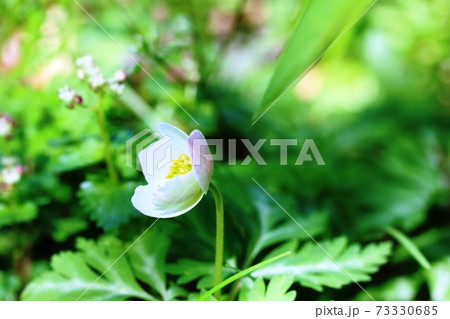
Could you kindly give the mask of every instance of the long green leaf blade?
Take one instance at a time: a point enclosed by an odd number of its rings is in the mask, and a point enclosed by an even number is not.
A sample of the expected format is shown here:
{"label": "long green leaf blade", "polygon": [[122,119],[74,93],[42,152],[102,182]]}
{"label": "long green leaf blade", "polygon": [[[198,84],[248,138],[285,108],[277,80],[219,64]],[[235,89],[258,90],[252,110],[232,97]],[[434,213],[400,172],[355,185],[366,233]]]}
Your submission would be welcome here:
{"label": "long green leaf blade", "polygon": [[236,274],[228,278],[217,285],[215,286],[204,294],[199,298],[199,301],[205,301],[206,299],[217,291],[240,278],[249,274],[252,272],[257,270],[269,264],[290,254],[292,252],[288,251],[279,255],[259,263],[244,270],[243,270]]}
{"label": "long green leaf blade", "polygon": [[348,29],[374,5],[377,0],[310,0],[307,4],[302,15],[297,24],[294,32],[279,59],[277,65],[267,88],[263,96],[260,107],[254,115],[255,122],[277,102],[329,49]]}
{"label": "long green leaf blade", "polygon": [[430,264],[426,258],[415,244],[404,234],[398,230],[394,228],[388,226],[387,231],[387,232],[399,242],[411,255],[421,266],[427,270],[431,270],[431,266]]}

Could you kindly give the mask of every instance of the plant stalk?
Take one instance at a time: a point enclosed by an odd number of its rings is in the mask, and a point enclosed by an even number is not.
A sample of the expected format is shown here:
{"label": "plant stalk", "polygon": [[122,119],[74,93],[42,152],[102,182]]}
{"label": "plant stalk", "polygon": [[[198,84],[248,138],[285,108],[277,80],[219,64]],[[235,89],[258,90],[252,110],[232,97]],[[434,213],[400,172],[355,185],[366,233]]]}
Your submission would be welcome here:
{"label": "plant stalk", "polygon": [[[215,185],[211,183],[209,188],[214,197],[216,208],[216,241],[215,264],[215,271],[214,282],[215,286],[219,284],[222,280],[223,251],[224,249],[224,212],[222,195],[218,189]],[[215,296],[219,301],[220,297],[220,288],[215,292]]]}
{"label": "plant stalk", "polygon": [[100,130],[101,137],[103,141],[104,147],[104,159],[106,163],[109,175],[111,180],[114,184],[118,184],[118,175],[114,165],[111,147],[110,136],[107,130],[106,123],[106,119],[104,110],[102,106],[102,98],[101,96],[99,102],[97,106],[94,110]]}

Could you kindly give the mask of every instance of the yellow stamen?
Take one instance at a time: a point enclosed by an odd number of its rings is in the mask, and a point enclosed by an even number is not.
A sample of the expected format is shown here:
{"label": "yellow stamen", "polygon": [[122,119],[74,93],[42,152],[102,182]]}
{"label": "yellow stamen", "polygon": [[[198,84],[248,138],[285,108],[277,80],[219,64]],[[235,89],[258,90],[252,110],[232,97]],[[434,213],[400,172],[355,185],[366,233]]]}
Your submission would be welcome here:
{"label": "yellow stamen", "polygon": [[191,160],[190,159],[187,155],[183,154],[181,154],[178,159],[172,160],[172,164],[166,177],[166,179],[170,179],[176,176],[180,176],[186,174],[192,170]]}

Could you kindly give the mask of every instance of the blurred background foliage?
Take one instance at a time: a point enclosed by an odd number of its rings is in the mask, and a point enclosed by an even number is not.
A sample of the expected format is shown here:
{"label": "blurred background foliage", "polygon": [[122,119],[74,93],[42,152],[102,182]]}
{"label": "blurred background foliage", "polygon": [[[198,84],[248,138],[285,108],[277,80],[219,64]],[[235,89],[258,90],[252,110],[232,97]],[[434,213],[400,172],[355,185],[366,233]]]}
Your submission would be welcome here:
{"label": "blurred background foliage", "polygon": [[[53,300],[111,300],[136,299],[152,300],[197,299],[200,291],[213,287],[214,223],[214,201],[208,196],[192,211],[176,219],[161,220],[87,292],[83,293],[154,220],[137,213],[129,200],[136,186],[146,182],[137,171],[126,166],[125,142],[146,127],[156,129],[157,122],[166,121],[188,131],[199,127],[208,138],[247,139],[296,138],[301,144],[290,148],[288,165],[279,165],[280,149],[267,143],[260,150],[268,165],[229,166],[226,162],[217,162],[213,179],[224,195],[226,219],[226,276],[289,249],[294,253],[224,289],[226,298],[244,300],[363,300],[369,299],[251,179],[258,181],[377,300],[450,300],[450,33],[450,5],[447,0],[381,0],[332,47],[326,55],[253,126],[251,120],[272,77],[278,57],[300,18],[306,1],[244,0],[143,1],[123,0],[78,1],[131,55],[126,54],[73,0],[8,0],[0,2],[0,115],[12,130],[0,138],[0,157],[17,161],[0,165],[5,174],[15,168],[20,180],[7,185],[0,180],[0,300]],[[128,74],[122,95],[107,94],[104,103],[109,133],[120,183],[111,185],[103,159],[103,144],[94,114],[88,108],[98,102],[96,95],[76,79],[74,59],[91,54],[107,78],[120,69]],[[327,166],[319,166],[314,162],[294,165],[304,139],[313,138]],[[58,89],[68,84],[83,97],[83,105],[68,109],[58,98]],[[199,126],[136,64],[136,60],[199,122]],[[248,155],[245,147],[238,142],[238,164]],[[309,48],[300,44],[299,57]]]}

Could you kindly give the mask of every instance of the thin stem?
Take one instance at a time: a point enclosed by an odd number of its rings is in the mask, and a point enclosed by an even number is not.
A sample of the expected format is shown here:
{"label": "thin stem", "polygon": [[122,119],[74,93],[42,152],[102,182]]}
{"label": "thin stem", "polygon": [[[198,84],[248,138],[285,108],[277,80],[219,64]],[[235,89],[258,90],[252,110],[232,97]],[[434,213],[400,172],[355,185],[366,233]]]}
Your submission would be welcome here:
{"label": "thin stem", "polygon": [[[254,256],[258,250],[257,249],[258,242],[255,244],[253,244],[253,247],[247,255],[245,259],[243,264],[243,268],[245,268],[249,267],[255,256]],[[236,297],[239,291],[239,287],[240,285],[241,279],[234,281],[232,288],[231,286],[231,288],[230,293],[228,299],[229,301],[233,301]]]}
{"label": "thin stem", "polygon": [[[222,196],[220,192],[216,186],[211,183],[209,188],[214,197],[216,208],[216,241],[215,264],[215,269],[214,284],[217,285],[221,282],[222,278],[222,273],[224,241],[224,212]],[[220,288],[215,293],[215,297],[220,300]]]}
{"label": "thin stem", "polygon": [[106,125],[106,119],[104,110],[102,106],[102,97],[100,96],[98,105],[94,109],[100,130],[101,137],[103,141],[104,147],[104,159],[106,163],[109,175],[112,182],[116,184],[118,183],[118,175],[116,170],[114,166],[109,133],[108,133]]}
{"label": "thin stem", "polygon": [[247,275],[254,271],[267,265],[273,262],[290,254],[291,254],[291,251],[286,252],[274,257],[250,267],[228,278],[222,282],[215,286],[203,295],[200,297],[199,301],[203,301],[205,300],[214,293],[218,291],[222,288],[231,283],[241,278],[242,277]]}

